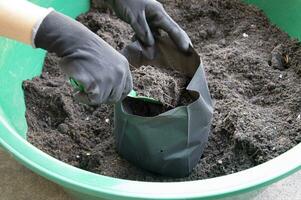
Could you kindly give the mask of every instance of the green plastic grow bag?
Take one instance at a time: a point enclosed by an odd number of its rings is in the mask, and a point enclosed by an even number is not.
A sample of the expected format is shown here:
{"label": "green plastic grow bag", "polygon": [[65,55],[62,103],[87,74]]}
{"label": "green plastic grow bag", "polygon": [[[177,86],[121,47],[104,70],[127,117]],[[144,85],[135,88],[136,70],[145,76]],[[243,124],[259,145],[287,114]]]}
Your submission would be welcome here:
{"label": "green plastic grow bag", "polygon": [[[38,174],[64,187],[67,191],[78,199],[86,200],[109,199],[208,199],[227,198],[231,199],[235,196],[245,199],[248,197],[253,196],[264,187],[293,173],[301,169],[301,144],[272,160],[263,164],[247,170],[229,175],[205,180],[187,182],[165,183],[157,183],[130,181],[98,175],[78,169],[57,160],[42,152],[27,142],[25,138],[27,129],[26,122],[24,115],[25,111],[25,107],[23,93],[21,87],[21,82],[34,76],[40,74],[45,52],[38,50],[34,50],[29,47],[10,40],[1,38],[0,45],[0,145],[10,153],[21,163]],[[300,0],[292,0],[284,2],[281,0],[249,0],[248,3],[254,3],[263,9],[271,19],[275,23],[294,37],[301,39],[301,2]],[[75,1],[69,0],[36,0],[32,2],[48,7],[50,6],[73,17],[89,9],[89,2],[86,0],[79,0]]]}

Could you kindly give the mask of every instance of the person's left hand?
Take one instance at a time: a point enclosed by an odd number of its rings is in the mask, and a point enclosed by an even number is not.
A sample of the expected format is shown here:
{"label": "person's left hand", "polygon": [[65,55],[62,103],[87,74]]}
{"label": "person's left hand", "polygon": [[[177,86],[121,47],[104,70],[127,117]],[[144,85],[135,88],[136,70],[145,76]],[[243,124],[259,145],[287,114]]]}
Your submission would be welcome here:
{"label": "person's left hand", "polygon": [[124,21],[130,24],[134,30],[139,40],[143,42],[145,45],[152,46],[154,45],[154,38],[153,33],[157,33],[159,29],[161,29],[167,32],[171,38],[179,48],[180,50],[184,51],[188,51],[191,42],[188,36],[184,30],[167,14],[162,5],[162,4],[155,0],[106,0],[111,6],[115,12],[118,17]]}

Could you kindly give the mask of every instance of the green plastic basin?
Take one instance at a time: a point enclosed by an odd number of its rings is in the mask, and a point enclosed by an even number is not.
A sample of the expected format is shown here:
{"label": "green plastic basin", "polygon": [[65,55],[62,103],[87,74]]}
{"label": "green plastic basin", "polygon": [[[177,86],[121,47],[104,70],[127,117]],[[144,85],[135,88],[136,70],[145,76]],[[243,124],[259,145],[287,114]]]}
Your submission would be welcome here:
{"label": "green plastic basin", "polygon": [[[94,174],[71,166],[57,160],[37,149],[26,141],[26,133],[27,127],[25,117],[25,108],[23,92],[21,86],[22,81],[33,77],[41,73],[42,66],[45,52],[41,50],[35,50],[30,47],[1,37],[0,45],[0,145],[10,153],[18,161],[36,173],[62,186],[72,195],[81,200],[116,199],[211,199],[224,198],[233,199],[235,196],[242,199],[246,199],[255,195],[264,187],[285,177],[301,169],[301,144],[272,160],[263,164],[247,170],[229,175],[205,180],[186,182],[164,183],[158,183],[131,181],[113,178]],[[248,3],[254,3],[263,9],[273,22],[293,36],[301,39],[301,0],[291,0],[283,2],[283,0],[249,0]],[[52,7],[73,17],[89,9],[89,2],[86,0],[35,0],[34,2],[43,6]]]}

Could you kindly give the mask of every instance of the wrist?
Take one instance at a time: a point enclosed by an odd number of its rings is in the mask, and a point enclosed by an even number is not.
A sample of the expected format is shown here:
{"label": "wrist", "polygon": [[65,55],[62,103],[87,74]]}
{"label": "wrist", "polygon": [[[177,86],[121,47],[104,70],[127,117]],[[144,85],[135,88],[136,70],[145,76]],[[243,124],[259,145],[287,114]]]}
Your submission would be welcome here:
{"label": "wrist", "polygon": [[28,44],[32,44],[32,32],[33,28],[37,21],[47,15],[48,11],[47,9],[36,5],[27,1],[21,0],[12,0],[8,1],[0,1],[0,20],[1,26],[0,31],[0,35],[6,37]]}
{"label": "wrist", "polygon": [[45,12],[41,14],[39,18],[37,20],[32,28],[31,37],[31,44],[33,48],[36,48],[35,42],[35,38],[38,31],[44,19],[53,11],[55,10],[52,8],[47,8],[49,9],[45,10]]}

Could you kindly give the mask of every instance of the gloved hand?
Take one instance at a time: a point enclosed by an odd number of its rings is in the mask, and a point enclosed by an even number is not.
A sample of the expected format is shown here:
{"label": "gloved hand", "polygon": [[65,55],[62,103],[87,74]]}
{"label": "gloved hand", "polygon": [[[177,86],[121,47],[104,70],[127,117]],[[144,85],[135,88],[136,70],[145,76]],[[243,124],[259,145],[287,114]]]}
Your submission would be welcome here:
{"label": "gloved hand", "polygon": [[127,59],[95,34],[78,22],[64,15],[54,11],[46,16],[42,22],[36,29],[36,33],[34,39],[34,45],[39,48],[43,48],[49,52],[55,52],[58,56],[62,57],[60,64],[60,66],[66,74],[84,87],[84,91],[77,91],[75,97],[77,100],[87,104],[94,105],[102,103],[114,103],[124,98],[132,90],[132,80]]}
{"label": "gloved hand", "polygon": [[159,28],[167,32],[171,38],[182,51],[187,51],[191,42],[188,36],[184,30],[167,14],[162,5],[162,4],[155,0],[105,0],[112,8],[115,12],[118,17],[131,25],[139,39],[145,44],[149,46],[154,45],[154,38],[153,33],[157,33]]}

